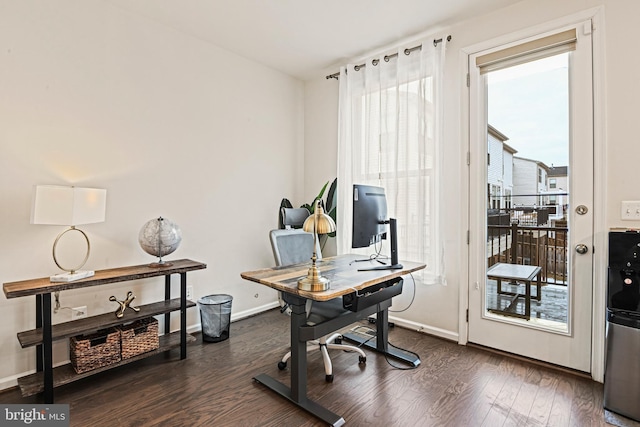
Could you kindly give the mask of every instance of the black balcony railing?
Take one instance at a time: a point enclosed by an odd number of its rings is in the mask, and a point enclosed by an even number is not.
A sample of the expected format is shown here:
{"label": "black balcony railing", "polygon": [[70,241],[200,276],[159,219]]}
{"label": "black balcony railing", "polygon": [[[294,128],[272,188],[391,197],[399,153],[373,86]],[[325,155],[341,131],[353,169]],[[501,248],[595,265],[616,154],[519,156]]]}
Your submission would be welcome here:
{"label": "black balcony railing", "polygon": [[546,227],[522,225],[515,222],[509,225],[496,225],[488,224],[487,229],[488,234],[487,242],[488,268],[499,262],[516,264],[535,265],[542,267],[542,273],[541,280],[547,284],[567,285],[568,263],[567,251],[568,237],[568,227]]}

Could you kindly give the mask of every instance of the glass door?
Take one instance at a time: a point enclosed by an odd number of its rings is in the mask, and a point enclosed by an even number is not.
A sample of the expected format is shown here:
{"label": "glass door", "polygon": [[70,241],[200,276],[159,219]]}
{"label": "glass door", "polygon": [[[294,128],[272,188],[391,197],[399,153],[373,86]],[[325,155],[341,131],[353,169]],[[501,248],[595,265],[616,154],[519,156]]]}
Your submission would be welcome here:
{"label": "glass door", "polygon": [[471,163],[471,233],[470,256],[469,341],[517,354],[584,371],[590,371],[591,332],[590,324],[592,280],[591,276],[593,224],[590,211],[592,194],[593,133],[591,123],[591,58],[590,37],[573,28],[480,53],[471,57],[471,110],[472,124],[471,159],[482,159]]}

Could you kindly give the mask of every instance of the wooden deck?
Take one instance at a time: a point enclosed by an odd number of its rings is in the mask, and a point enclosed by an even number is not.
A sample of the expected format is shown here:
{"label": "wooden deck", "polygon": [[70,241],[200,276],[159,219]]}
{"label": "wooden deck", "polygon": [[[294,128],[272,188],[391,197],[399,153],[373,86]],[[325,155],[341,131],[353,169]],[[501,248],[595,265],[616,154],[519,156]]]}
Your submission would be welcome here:
{"label": "wooden deck", "polygon": [[[551,285],[542,286],[542,296],[540,301],[531,300],[531,319],[542,319],[560,323],[566,325],[568,317],[568,289],[566,285]],[[487,285],[487,308],[503,308],[510,303],[511,298],[507,296],[501,296],[497,294],[496,280],[488,280]],[[502,289],[515,291],[516,287],[503,282]],[[522,313],[523,309],[524,301],[519,301],[515,309]],[[532,296],[536,293],[535,285],[532,285]],[[520,285],[520,290],[525,285]]]}

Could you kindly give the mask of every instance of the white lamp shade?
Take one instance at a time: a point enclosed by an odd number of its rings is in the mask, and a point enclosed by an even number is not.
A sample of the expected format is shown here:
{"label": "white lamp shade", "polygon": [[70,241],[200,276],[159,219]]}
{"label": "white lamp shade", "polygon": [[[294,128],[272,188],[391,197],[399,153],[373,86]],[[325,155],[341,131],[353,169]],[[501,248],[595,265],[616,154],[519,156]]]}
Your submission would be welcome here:
{"label": "white lamp shade", "polygon": [[106,203],[106,190],[102,189],[47,185],[39,185],[35,187],[31,213],[31,224],[38,224],[61,225],[72,226],[101,222],[105,221]]}

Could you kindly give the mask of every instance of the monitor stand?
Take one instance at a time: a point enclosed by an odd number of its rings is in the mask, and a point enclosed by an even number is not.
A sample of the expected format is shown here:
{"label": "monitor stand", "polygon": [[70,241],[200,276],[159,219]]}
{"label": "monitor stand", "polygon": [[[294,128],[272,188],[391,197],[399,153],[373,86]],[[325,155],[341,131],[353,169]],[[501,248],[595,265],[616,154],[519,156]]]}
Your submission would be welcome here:
{"label": "monitor stand", "polygon": [[390,218],[388,222],[389,224],[389,228],[391,251],[391,265],[384,265],[366,268],[361,268],[357,270],[359,271],[387,270],[403,269],[403,265],[398,263],[397,244],[397,222],[395,218]]}

